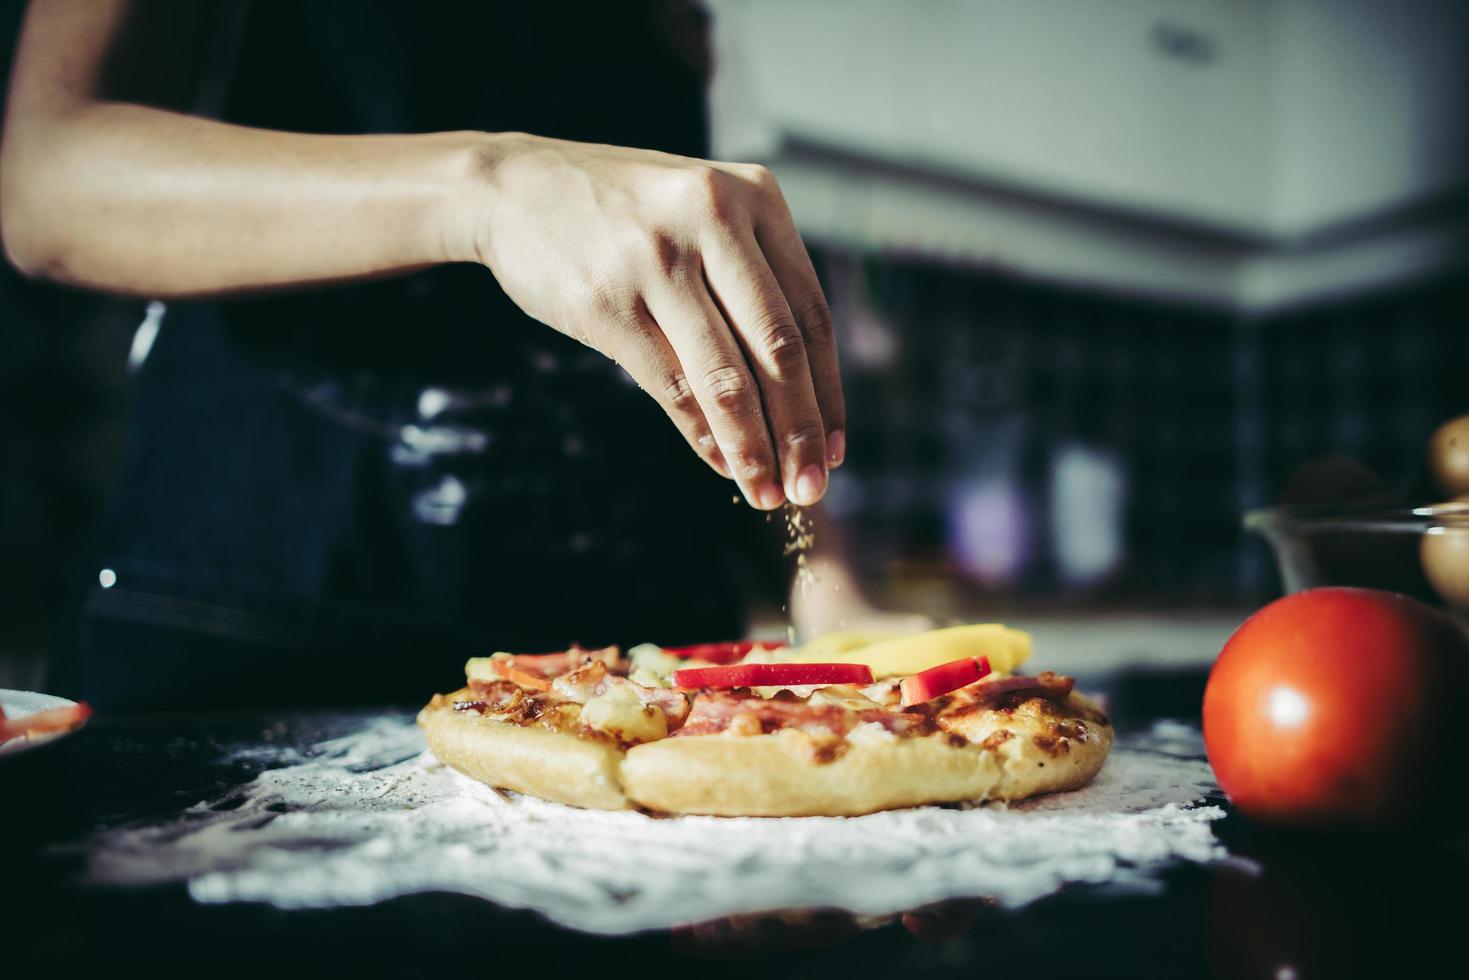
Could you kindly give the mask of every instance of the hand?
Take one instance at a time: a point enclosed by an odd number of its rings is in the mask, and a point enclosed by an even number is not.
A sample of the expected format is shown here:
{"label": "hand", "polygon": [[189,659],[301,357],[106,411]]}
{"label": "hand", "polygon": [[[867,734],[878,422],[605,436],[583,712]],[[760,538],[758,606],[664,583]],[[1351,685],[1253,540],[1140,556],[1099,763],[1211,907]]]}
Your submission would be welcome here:
{"label": "hand", "polygon": [[481,207],[471,216],[473,251],[525,313],[612,358],[661,405],[697,454],[719,473],[735,480],[752,506],[769,511],[786,501],[812,505],[826,492],[828,467],[839,465],[845,453],[845,413],[830,315],[816,275],[774,178],[764,167],[710,162],[655,152],[554,140],[520,134],[491,135]]}

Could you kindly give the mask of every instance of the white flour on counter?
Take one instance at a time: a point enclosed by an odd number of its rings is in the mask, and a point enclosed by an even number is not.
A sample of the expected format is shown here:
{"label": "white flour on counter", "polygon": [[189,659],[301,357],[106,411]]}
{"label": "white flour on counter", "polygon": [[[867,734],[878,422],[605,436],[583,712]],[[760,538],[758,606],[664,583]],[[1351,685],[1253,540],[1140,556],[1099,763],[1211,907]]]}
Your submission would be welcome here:
{"label": "white flour on counter", "polygon": [[597,933],[623,933],[752,912],[807,907],[835,907],[873,916],[894,913],[950,898],[985,896],[1011,907],[1026,904],[1075,882],[1149,888],[1153,872],[1180,861],[1209,861],[1225,855],[1209,826],[1223,811],[1198,802],[1217,790],[1195,731],[1174,724],[1146,738],[1121,740],[1092,786],[1010,806],[926,807],[845,818],[652,817],[639,813],[583,810],[491,789],[443,766],[424,750],[420,732],[408,721],[382,719],[263,773],[221,802],[202,803],[165,822],[119,828],[93,839],[89,863],[91,879],[118,885],[186,879],[192,895],[201,902],[260,901],[287,908],[362,905],[419,892],[456,892],[536,911],[565,926]]}

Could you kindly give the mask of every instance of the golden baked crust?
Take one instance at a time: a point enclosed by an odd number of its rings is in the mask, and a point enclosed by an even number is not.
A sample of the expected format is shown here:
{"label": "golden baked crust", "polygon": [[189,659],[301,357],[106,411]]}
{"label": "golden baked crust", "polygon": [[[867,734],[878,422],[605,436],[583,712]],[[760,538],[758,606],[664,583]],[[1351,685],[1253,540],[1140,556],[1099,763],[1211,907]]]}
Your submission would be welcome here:
{"label": "golden baked crust", "polygon": [[961,734],[974,744],[995,753],[1004,775],[988,798],[1013,801],[1047,793],[1076,789],[1090,781],[1102,767],[1114,739],[1114,730],[1095,701],[1073,691],[1061,703],[1038,697],[1018,697],[1011,703],[955,717],[940,715],[940,723],[946,731]]}
{"label": "golden baked crust", "polygon": [[955,746],[943,735],[899,737],[880,730],[856,730],[842,743],[832,743],[789,728],[772,734],[747,736],[722,734],[675,737],[633,747],[621,767],[625,792],[637,804],[660,811],[735,816],[853,815],[920,804],[986,798],[1002,777],[995,755],[971,745]]}
{"label": "golden baked crust", "polygon": [[1113,741],[1113,729],[1094,701],[1073,692],[1058,700],[1022,695],[962,711],[950,706],[936,716],[937,731],[920,735],[895,735],[874,724],[860,725],[844,738],[792,729],[748,736],[731,732],[671,737],[623,749],[613,743],[546,728],[517,725],[471,711],[455,711],[452,702],[475,697],[468,689],[434,698],[417,717],[436,756],[456,770],[486,783],[567,804],[600,809],[624,809],[634,805],[661,812],[740,816],[854,815],[921,804],[989,799],[1012,800],[1084,786],[1101,768]]}
{"label": "golden baked crust", "polygon": [[629,804],[621,788],[619,769],[623,752],[613,744],[546,728],[519,726],[473,712],[456,712],[452,701],[472,699],[474,695],[467,688],[450,695],[436,695],[417,717],[432,751],[443,763],[481,782],[570,805],[607,810],[627,809]]}

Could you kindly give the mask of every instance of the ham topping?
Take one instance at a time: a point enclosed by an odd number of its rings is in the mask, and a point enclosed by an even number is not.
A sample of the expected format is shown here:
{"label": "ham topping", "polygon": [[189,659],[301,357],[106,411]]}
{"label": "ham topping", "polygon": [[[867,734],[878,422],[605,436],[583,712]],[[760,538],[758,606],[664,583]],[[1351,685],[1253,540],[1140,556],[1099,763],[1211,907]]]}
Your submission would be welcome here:
{"label": "ham topping", "polygon": [[588,663],[599,663],[608,668],[626,668],[617,646],[593,650],[584,650],[576,647],[560,653],[538,654],[496,654],[490,660],[502,677],[519,682],[524,686],[544,690],[549,688],[549,684],[543,687],[542,683],[571,672]]}
{"label": "ham topping", "polygon": [[782,692],[769,700],[744,692],[708,691],[696,696],[687,720],[678,731],[678,735],[704,735],[732,731],[738,734],[768,734],[784,728],[795,728],[814,735],[843,737],[860,724],[874,723],[891,732],[903,735],[924,727],[923,719],[879,708],[851,709],[835,704],[813,704]]}
{"label": "ham topping", "polygon": [[[861,724],[873,724],[898,735],[926,735],[938,730],[942,720],[992,708],[1019,695],[1063,703],[1074,688],[1074,679],[1047,671],[1035,676],[1013,676],[977,683],[904,711],[876,705],[866,708],[830,703],[814,703],[784,690],[767,699],[746,690],[703,690],[692,699],[679,692],[638,684],[609,671],[605,651],[596,651],[591,659],[558,674],[549,683],[549,692],[528,691],[512,681],[469,681],[474,700],[455,703],[456,710],[494,713],[516,724],[536,723],[554,703],[583,705],[615,686],[631,689],[642,704],[655,706],[666,716],[670,735],[704,735],[728,732],[740,735],[768,734],[790,727],[821,738],[844,737]],[[897,683],[886,682],[864,689],[862,693],[878,703],[894,701]]]}
{"label": "ham topping", "polygon": [[669,730],[675,729],[688,716],[688,698],[677,692],[635,683],[625,678],[627,663],[616,646],[595,650],[572,649],[562,653],[519,655],[497,654],[490,660],[501,679],[496,681],[470,680],[469,685],[483,705],[467,702],[461,710],[494,711],[503,715],[516,690],[545,703],[555,702],[582,705],[612,688],[625,686],[636,695],[641,704],[654,706],[666,716]]}
{"label": "ham topping", "polygon": [[991,681],[977,683],[918,707],[930,712],[956,716],[995,708],[1003,702],[1011,703],[1022,698],[1039,698],[1058,703],[1064,703],[1074,688],[1074,678],[1046,671],[1034,676],[1013,676]]}

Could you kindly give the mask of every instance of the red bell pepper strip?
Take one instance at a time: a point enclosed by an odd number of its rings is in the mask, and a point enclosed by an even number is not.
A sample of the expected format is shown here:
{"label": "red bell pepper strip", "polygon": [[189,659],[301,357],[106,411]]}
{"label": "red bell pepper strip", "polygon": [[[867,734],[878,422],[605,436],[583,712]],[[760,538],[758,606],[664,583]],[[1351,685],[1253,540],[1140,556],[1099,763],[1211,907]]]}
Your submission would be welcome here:
{"label": "red bell pepper strip", "polygon": [[36,735],[72,729],[81,725],[94,712],[85,701],[76,704],[38,712],[14,718],[3,718],[3,711],[0,715],[0,743],[26,735]]}
{"label": "red bell pepper strip", "polygon": [[823,663],[806,664],[788,663],[756,663],[702,668],[688,668],[675,671],[673,675],[674,686],[681,690],[767,686],[809,686],[839,684],[869,685],[873,682],[870,667],[859,664]]}
{"label": "red bell pepper strip", "polygon": [[986,657],[976,658],[965,658],[945,663],[905,678],[900,685],[901,705],[905,707],[924,702],[976,682],[992,671]]}
{"label": "red bell pepper strip", "polygon": [[737,641],[713,642],[681,647],[665,648],[665,652],[676,657],[701,660],[709,663],[725,665],[737,663],[757,647],[765,649],[780,649],[786,645],[780,641],[769,641],[741,640]]}

